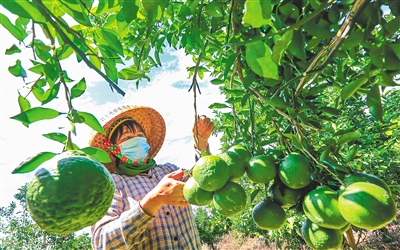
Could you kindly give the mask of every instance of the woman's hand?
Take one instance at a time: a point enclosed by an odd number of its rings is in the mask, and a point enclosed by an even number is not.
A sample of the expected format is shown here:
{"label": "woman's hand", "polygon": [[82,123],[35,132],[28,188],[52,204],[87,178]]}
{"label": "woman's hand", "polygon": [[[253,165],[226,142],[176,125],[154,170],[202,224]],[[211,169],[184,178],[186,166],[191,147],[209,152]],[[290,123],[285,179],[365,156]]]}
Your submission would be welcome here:
{"label": "woman's hand", "polygon": [[183,190],[184,182],[179,181],[184,175],[184,170],[180,169],[164,176],[163,178],[154,189],[147,194],[140,202],[140,205],[144,211],[149,215],[154,216],[158,210],[162,205],[185,206],[188,204],[183,195]]}
{"label": "woman's hand", "polygon": [[[198,118],[197,123],[197,140],[198,150],[207,150],[208,142],[208,140],[211,135],[215,129],[215,126],[211,119],[203,115]],[[196,143],[196,132],[195,128],[196,124],[194,124],[192,131],[194,139]]]}

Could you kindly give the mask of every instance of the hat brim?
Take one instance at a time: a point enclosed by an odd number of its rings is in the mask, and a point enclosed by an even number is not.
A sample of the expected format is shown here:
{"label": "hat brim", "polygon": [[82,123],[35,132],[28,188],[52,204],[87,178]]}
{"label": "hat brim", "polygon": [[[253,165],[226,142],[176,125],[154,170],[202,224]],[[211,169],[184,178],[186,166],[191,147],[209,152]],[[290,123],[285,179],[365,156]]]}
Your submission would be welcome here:
{"label": "hat brim", "polygon": [[136,121],[143,129],[145,133],[147,141],[150,146],[148,154],[149,158],[154,158],[162,147],[165,138],[166,130],[165,122],[162,116],[155,110],[149,107],[145,106],[140,106],[126,107],[127,106],[116,109],[109,113],[108,117],[115,115],[103,125],[103,128],[106,132],[106,134],[96,133],[92,138],[89,143],[90,146],[102,149],[107,153],[112,160],[112,162],[102,164],[111,172],[109,173],[114,173],[116,168],[116,159],[104,144],[104,140],[109,139],[110,128],[118,121],[122,119],[130,119]]}

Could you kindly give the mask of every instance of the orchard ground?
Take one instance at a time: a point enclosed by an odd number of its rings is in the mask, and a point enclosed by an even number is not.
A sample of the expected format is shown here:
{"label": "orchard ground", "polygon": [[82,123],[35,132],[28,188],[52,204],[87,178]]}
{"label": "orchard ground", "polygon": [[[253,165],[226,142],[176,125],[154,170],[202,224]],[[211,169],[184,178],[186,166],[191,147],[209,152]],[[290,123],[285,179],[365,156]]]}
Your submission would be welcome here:
{"label": "orchard ground", "polygon": [[[400,208],[397,212],[396,220],[392,222],[382,229],[371,231],[367,231],[365,230],[361,231],[353,229],[353,234],[359,250],[396,250],[400,249]],[[243,235],[234,232],[230,232],[222,237],[221,241],[217,243],[215,249],[220,250],[266,250],[289,249],[294,249],[292,246],[284,245],[282,247],[278,248],[276,244],[272,243],[268,246],[259,238],[244,237]],[[306,250],[310,249],[305,243],[301,246],[297,246],[296,249]],[[211,250],[211,246],[203,245],[202,250]],[[344,249],[350,249],[347,245]],[[396,207],[400,207],[398,203]]]}

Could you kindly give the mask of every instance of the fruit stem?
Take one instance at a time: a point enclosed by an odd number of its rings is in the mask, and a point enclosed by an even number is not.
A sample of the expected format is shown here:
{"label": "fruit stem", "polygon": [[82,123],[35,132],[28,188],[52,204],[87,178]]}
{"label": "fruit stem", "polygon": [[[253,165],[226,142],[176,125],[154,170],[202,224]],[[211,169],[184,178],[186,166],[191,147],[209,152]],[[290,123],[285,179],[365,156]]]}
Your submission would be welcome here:
{"label": "fruit stem", "polygon": [[347,240],[351,249],[354,250],[358,249],[357,248],[357,246],[355,242],[353,233],[352,228],[351,226],[346,232]]}

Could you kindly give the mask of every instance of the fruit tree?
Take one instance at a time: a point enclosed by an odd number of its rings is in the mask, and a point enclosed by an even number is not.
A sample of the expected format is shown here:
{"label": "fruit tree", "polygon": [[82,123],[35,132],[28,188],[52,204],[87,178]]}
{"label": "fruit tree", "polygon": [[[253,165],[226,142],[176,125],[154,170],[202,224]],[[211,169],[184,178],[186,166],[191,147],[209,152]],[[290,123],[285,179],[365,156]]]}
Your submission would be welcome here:
{"label": "fruit tree", "polygon": [[[278,203],[298,203],[285,208],[290,222],[293,213],[304,223],[305,218],[300,204],[306,193],[320,186],[326,187],[326,196],[333,208],[344,204],[349,207],[365,198],[353,193],[363,188],[372,194],[383,194],[387,199],[374,201],[377,207],[390,210],[390,216],[379,221],[368,221],[369,229],[375,229],[391,221],[399,189],[387,190],[375,183],[343,185],[345,176],[357,172],[379,175],[390,187],[398,185],[398,179],[383,175],[383,170],[391,172],[398,165],[399,145],[398,135],[400,123],[397,107],[390,106],[384,110],[386,98],[399,99],[400,48],[400,0],[190,0],[182,1],[156,0],[109,1],[77,0],[69,1],[22,0],[1,2],[2,6],[17,17],[14,23],[5,15],[1,14],[1,23],[16,39],[5,54],[19,53],[25,44],[33,49],[32,67],[26,70],[18,60],[8,70],[16,77],[36,79],[26,85],[26,93],[20,93],[18,101],[22,112],[11,117],[27,126],[31,123],[64,115],[72,124],[83,123],[97,131],[103,132],[98,120],[88,111],[76,110],[73,105],[73,98],[79,98],[86,89],[85,79],[70,79],[63,67],[63,60],[72,56],[98,73],[116,94],[124,95],[124,90],[119,87],[118,80],[128,80],[137,86],[144,80],[149,80],[148,74],[151,69],[162,64],[160,57],[166,47],[182,49],[193,58],[193,65],[186,65],[195,99],[198,91],[197,80],[207,74],[212,77],[211,84],[219,85],[226,102],[215,102],[209,107],[215,111],[217,130],[222,133],[222,151],[234,151],[231,146],[240,145],[251,155],[241,156],[247,159],[261,155],[268,155],[274,158],[276,166],[275,178],[268,183],[256,183],[244,178],[240,180],[227,169],[223,176],[229,186],[235,186],[234,181],[246,186],[246,192],[252,191],[247,207],[251,210],[257,202],[271,203],[270,192],[280,199]],[[312,239],[316,235],[336,235],[331,246],[341,241],[340,229],[326,229],[308,217],[303,231],[307,243],[315,246],[321,243]],[[40,152],[19,166],[19,172],[31,171],[52,157],[54,153]],[[72,129],[67,134],[49,133],[47,137],[65,144],[65,149],[79,149],[71,140]],[[386,155],[372,165],[362,160],[371,148],[387,148]],[[58,110],[50,106],[55,98],[64,98],[69,110]],[[97,159],[105,157],[105,153],[84,147],[83,152]],[[292,197],[286,197],[285,185],[291,189],[305,189],[300,194],[290,191]],[[309,211],[323,212],[311,199]],[[213,182],[206,187],[208,193],[216,190]],[[45,40],[34,36],[39,30],[45,34]],[[38,100],[41,105],[31,106],[32,100]],[[355,218],[356,227],[364,225]],[[257,176],[258,182],[272,177],[264,178]],[[209,181],[202,174],[203,182]]]}

